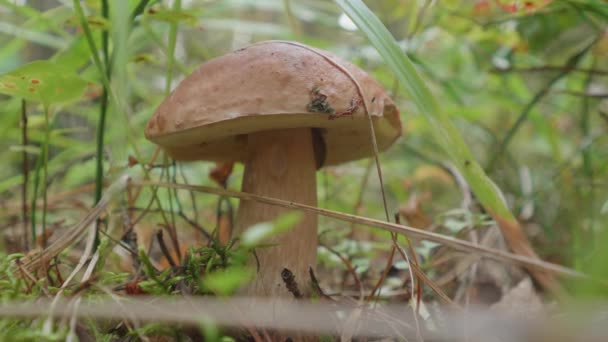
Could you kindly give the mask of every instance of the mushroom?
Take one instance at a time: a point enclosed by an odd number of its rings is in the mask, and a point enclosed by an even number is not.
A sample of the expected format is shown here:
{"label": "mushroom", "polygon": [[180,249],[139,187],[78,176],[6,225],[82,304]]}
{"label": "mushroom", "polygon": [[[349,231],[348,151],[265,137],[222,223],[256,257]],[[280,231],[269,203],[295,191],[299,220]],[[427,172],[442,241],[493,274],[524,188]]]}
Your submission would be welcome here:
{"label": "mushroom", "polygon": [[[206,62],[179,84],[169,97],[162,102],[147,125],[145,134],[148,139],[161,146],[175,159],[183,161],[204,160],[220,162],[244,162],[242,191],[315,206],[317,202],[315,171],[323,166],[333,165],[373,155],[367,111],[372,118],[379,150],[386,150],[401,134],[399,111],[380,85],[361,69],[331,53],[294,42],[282,41],[268,41],[254,44]],[[281,278],[282,269],[290,270],[302,292],[307,292],[310,266],[314,269],[317,249],[317,216],[313,213],[305,213],[303,219],[289,231],[268,241],[271,246],[257,249],[256,256],[259,267],[256,278],[245,291],[249,294],[267,296],[291,296]],[[273,220],[287,209],[251,201],[240,201],[234,233],[239,234],[257,223]]]}

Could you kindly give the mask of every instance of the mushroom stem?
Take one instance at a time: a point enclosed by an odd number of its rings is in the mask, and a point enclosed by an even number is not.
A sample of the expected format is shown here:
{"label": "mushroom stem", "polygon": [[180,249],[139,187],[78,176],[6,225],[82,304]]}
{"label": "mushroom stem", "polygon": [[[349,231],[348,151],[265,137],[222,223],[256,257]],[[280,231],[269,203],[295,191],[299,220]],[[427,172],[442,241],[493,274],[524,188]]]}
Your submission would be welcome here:
{"label": "mushroom stem", "polygon": [[[247,151],[248,155],[245,166],[242,191],[315,206],[317,205],[316,186],[316,166],[310,127],[270,131],[265,131],[248,135]],[[294,274],[299,290],[303,293],[308,292],[309,277],[308,272],[309,267],[315,267],[317,243],[317,216],[312,213],[305,213],[301,221],[290,230],[272,238],[267,243],[273,246],[255,249],[259,267],[256,278],[246,290],[247,294],[263,296],[282,297],[294,296],[287,289],[281,277],[282,270],[286,268]],[[235,233],[240,234],[256,223],[271,221],[290,210],[253,201],[241,201],[237,217]],[[251,263],[257,265],[255,261]]]}

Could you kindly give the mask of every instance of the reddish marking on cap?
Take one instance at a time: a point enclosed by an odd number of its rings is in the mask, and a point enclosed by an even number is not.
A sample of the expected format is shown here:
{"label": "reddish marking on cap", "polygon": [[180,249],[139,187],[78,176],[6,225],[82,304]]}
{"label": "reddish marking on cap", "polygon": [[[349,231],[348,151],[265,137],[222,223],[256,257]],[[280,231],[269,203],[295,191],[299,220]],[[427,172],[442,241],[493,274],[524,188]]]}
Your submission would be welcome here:
{"label": "reddish marking on cap", "polygon": [[35,92],[36,89],[31,87],[28,89],[30,92]]}
{"label": "reddish marking on cap", "polygon": [[40,83],[40,80],[36,79],[32,79],[31,82],[31,83],[35,85]]}
{"label": "reddish marking on cap", "polygon": [[166,122],[163,116],[159,115],[156,119],[156,123],[158,128],[158,132],[164,132],[164,131],[166,127]]}
{"label": "reddish marking on cap", "polygon": [[10,89],[14,89],[16,88],[15,84],[11,83],[6,82],[8,83],[3,83],[3,86]]}

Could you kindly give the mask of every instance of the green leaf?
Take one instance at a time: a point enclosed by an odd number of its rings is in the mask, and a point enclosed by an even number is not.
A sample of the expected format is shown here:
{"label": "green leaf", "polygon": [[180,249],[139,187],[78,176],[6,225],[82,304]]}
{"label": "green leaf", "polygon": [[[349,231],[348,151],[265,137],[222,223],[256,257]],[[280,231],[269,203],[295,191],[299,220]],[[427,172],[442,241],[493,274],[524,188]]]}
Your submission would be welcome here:
{"label": "green leaf", "polygon": [[[91,28],[91,29],[102,30],[106,30],[110,28],[110,24],[108,20],[101,16],[86,16],[86,20]],[[80,27],[80,18],[74,15],[66,21],[66,25],[76,27]]]}
{"label": "green leaf", "polygon": [[233,267],[208,274],[203,280],[203,287],[219,295],[227,295],[231,294],[240,287],[252,279],[253,275],[253,270],[245,267]]}
{"label": "green leaf", "polygon": [[166,9],[159,7],[150,7],[146,12],[146,17],[161,21],[172,23],[184,22],[190,25],[195,25],[197,22],[197,15],[201,12],[197,10],[184,10]]}
{"label": "green leaf", "polygon": [[481,166],[476,162],[461,135],[452,122],[448,114],[441,109],[434,96],[418,74],[412,62],[399,46],[391,34],[373,12],[360,0],[335,0],[357,26],[367,37],[371,43],[378,51],[386,63],[406,90],[411,99],[427,120],[436,139],[470,185],[476,196],[485,207],[502,218],[511,221],[515,219],[507,206],[499,189],[487,176]]}
{"label": "green leaf", "polygon": [[284,232],[290,229],[302,219],[303,215],[302,213],[293,211],[282,215],[277,218],[272,222],[264,222],[253,225],[246,230],[241,237],[241,243],[247,247],[253,247],[261,245],[266,239]]}
{"label": "green leaf", "polygon": [[48,61],[36,61],[31,63],[24,65],[12,71],[0,76],[0,93],[16,97],[23,98],[29,101],[37,101],[41,102],[46,106],[53,104],[70,102],[81,98],[86,88],[87,83],[83,80],[72,70]]}
{"label": "green leaf", "polygon": [[34,155],[38,155],[42,152],[41,151],[40,147],[31,145],[19,145],[15,146],[11,146],[10,145],[9,150],[13,152],[25,152]]}

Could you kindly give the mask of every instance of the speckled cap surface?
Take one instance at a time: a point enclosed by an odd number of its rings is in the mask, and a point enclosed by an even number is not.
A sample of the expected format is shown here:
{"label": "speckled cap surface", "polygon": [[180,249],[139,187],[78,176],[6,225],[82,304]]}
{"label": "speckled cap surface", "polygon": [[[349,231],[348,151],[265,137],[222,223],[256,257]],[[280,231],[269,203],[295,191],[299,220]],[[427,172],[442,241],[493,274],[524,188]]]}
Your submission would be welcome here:
{"label": "speckled cap surface", "polygon": [[268,41],[254,44],[206,62],[179,84],[169,97],[162,102],[147,125],[144,133],[148,139],[161,146],[174,158],[180,160],[244,161],[248,134],[260,131],[305,127],[318,128],[325,140],[326,150],[325,165],[332,165],[373,155],[366,107],[372,117],[379,149],[385,151],[401,134],[399,111],[380,85],[364,71],[328,52],[297,43],[284,41]]}

